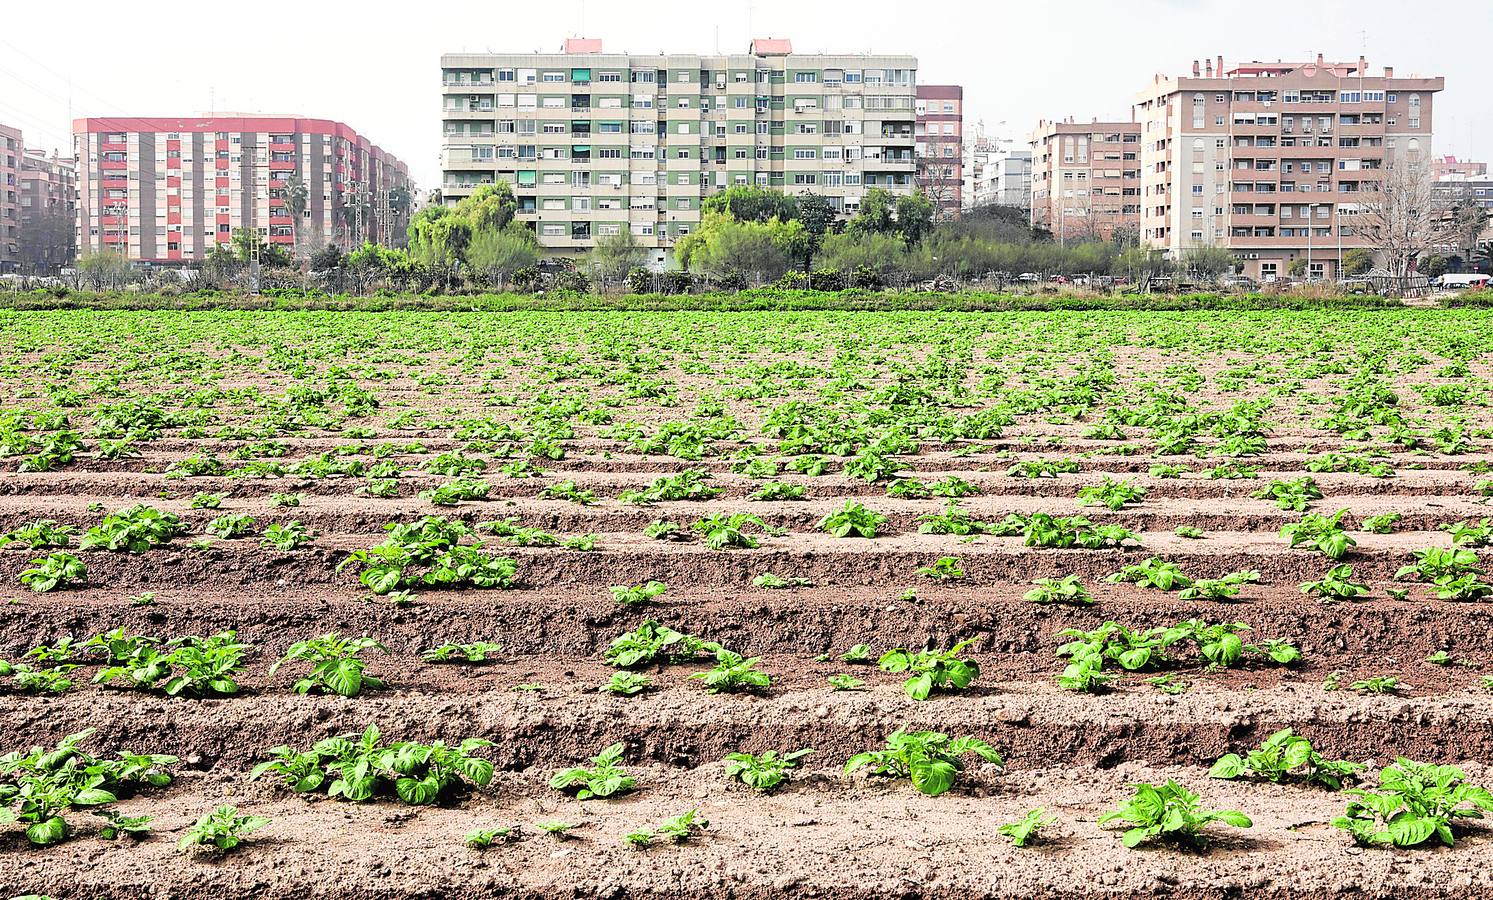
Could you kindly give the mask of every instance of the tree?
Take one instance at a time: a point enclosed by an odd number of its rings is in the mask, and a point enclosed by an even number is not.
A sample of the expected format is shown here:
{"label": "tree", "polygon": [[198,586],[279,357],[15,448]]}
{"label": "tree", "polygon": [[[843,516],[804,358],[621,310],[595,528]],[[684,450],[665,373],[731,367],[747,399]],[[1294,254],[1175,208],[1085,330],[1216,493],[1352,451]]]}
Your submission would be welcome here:
{"label": "tree", "polygon": [[1428,171],[1411,169],[1408,165],[1390,164],[1385,170],[1385,179],[1379,191],[1368,194],[1366,200],[1360,201],[1355,226],[1379,256],[1389,274],[1403,279],[1412,272],[1421,256],[1437,248],[1454,245],[1458,238],[1458,219],[1450,199],[1437,194]]}
{"label": "tree", "polygon": [[1373,263],[1373,253],[1365,248],[1353,248],[1344,252],[1341,262],[1342,271],[1345,275],[1352,276],[1364,275],[1372,269]]}
{"label": "tree", "polygon": [[1419,273],[1433,279],[1445,274],[1448,268],[1448,262],[1445,257],[1437,253],[1433,253],[1424,258],[1418,266]]}
{"label": "tree", "polygon": [[461,200],[456,206],[456,213],[467,219],[474,233],[481,231],[502,231],[513,219],[517,210],[517,202],[510,186],[505,180],[492,184],[480,186],[468,197]]}
{"label": "tree", "polygon": [[861,269],[867,269],[884,274],[901,268],[907,248],[897,235],[872,232],[847,232],[829,235],[825,238],[819,258],[821,265],[848,273]]}
{"label": "tree", "polygon": [[334,244],[325,244],[322,248],[311,254],[308,261],[311,272],[326,272],[342,268],[345,263],[346,259],[341,250]]}
{"label": "tree", "polygon": [[1183,253],[1179,261],[1179,268],[1197,278],[1215,279],[1227,272],[1233,272],[1236,265],[1236,259],[1230,251],[1222,247],[1207,246],[1190,248]]}
{"label": "tree", "polygon": [[637,241],[636,237],[630,229],[624,226],[614,235],[599,236],[587,262],[593,278],[603,285],[622,282],[632,270],[645,264],[649,255],[649,250]]}
{"label": "tree", "polygon": [[297,248],[301,248],[301,226],[307,207],[308,192],[307,187],[298,173],[290,173],[282,190],[286,213],[291,219],[291,224],[293,243]]}
{"label": "tree", "polygon": [[448,283],[454,279],[472,237],[472,231],[469,221],[452,207],[440,206],[425,206],[414,216],[409,226],[409,248],[411,257],[440,276],[443,282]]}
{"label": "tree", "polygon": [[130,276],[132,268],[128,260],[120,254],[109,250],[85,253],[76,261],[76,270],[80,284],[86,285],[96,290],[117,289],[124,286]]}
{"label": "tree", "polygon": [[797,220],[802,223],[809,237],[809,246],[805,263],[806,269],[812,262],[812,257],[818,254],[826,236],[833,231],[839,216],[838,212],[826,197],[805,191],[797,197],[798,211]]}
{"label": "tree", "polygon": [[897,195],[883,188],[872,188],[863,196],[858,213],[846,226],[847,233],[864,234],[893,234],[899,236],[907,246],[916,243],[932,229],[934,209],[932,202],[920,192],[904,195]]}
{"label": "tree", "polygon": [[748,185],[736,185],[705,200],[701,205],[702,213],[725,213],[737,222],[766,222],[775,218],[784,222],[798,218],[798,203],[796,199],[779,191]]}
{"label": "tree", "polygon": [[52,273],[73,261],[75,254],[76,235],[74,217],[64,207],[51,207],[33,212],[21,222],[17,235],[17,245],[21,264],[37,272]]}
{"label": "tree", "polygon": [[536,264],[539,257],[538,241],[533,231],[521,224],[512,223],[501,229],[486,228],[475,231],[465,251],[465,260],[469,270],[478,281],[487,286],[502,287],[516,270]]}
{"label": "tree", "polygon": [[257,256],[261,266],[270,268],[287,267],[291,264],[290,255],[284,248],[266,241],[256,228],[241,227],[233,232],[231,240],[234,252],[241,263],[248,264]]}
{"label": "tree", "polygon": [[1286,267],[1286,274],[1294,278],[1302,277],[1307,274],[1308,265],[1305,258],[1296,258],[1289,262]]}
{"label": "tree", "polygon": [[809,242],[808,232],[800,222],[771,219],[766,222],[736,221],[723,211],[705,213],[700,227],[681,239],[675,249],[677,260],[682,268],[717,278],[740,275],[759,282],[778,278],[791,268],[795,260],[802,259]]}
{"label": "tree", "polygon": [[960,212],[956,203],[961,185],[961,179],[954,173],[960,157],[935,155],[935,151],[950,147],[962,156],[963,152],[963,142],[930,142],[926,152],[917,156],[915,182],[920,193],[927,197],[933,205],[934,219],[941,222],[957,219]]}
{"label": "tree", "polygon": [[1134,280],[1143,280],[1166,273],[1168,266],[1167,260],[1161,251],[1148,247],[1137,246],[1124,250],[1115,260],[1112,270],[1118,274],[1124,274]]}
{"label": "tree", "polygon": [[413,196],[409,188],[401,185],[391,188],[387,193],[386,198],[391,217],[389,232],[386,238],[392,243],[398,242],[401,246],[406,239],[406,232],[413,201]]}

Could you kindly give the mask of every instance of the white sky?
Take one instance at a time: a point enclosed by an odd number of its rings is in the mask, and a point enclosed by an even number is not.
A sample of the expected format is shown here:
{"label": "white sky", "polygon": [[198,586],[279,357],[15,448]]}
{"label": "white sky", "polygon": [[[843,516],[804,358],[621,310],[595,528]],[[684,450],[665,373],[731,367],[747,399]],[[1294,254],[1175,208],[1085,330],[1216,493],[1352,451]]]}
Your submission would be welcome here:
{"label": "white sky", "polygon": [[76,0],[62,4],[0,2],[0,121],[23,129],[28,146],[71,148],[69,117],[108,115],[171,116],[218,110],[290,113],[341,120],[407,162],[422,190],[439,183],[439,55],[445,51],[555,51],[566,36],[601,37],[609,51],[684,52],[743,51],[752,35],[792,38],[798,51],[912,53],[920,58],[919,81],[964,85],[967,127],[982,119],[991,134],[1022,139],[1039,118],[1128,118],[1134,95],[1158,72],[1185,74],[1194,59],[1224,55],[1226,66],[1242,60],[1356,59],[1365,52],[1372,72],[1388,62],[1400,74],[1445,75],[1448,89],[1435,100],[1435,153],[1493,158],[1492,2],[1488,0],[1109,0],[936,0],[924,4],[897,0],[551,0],[298,2],[273,7],[255,3],[187,4],[164,16],[158,0]]}

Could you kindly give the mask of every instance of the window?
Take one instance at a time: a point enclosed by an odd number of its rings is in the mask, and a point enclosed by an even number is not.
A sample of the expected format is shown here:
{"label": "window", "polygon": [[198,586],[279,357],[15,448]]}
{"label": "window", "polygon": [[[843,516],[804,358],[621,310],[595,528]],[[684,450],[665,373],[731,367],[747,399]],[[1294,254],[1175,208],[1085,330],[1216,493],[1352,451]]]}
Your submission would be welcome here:
{"label": "window", "polygon": [[794,79],[796,83],[817,83],[819,79],[818,72],[797,72]]}
{"label": "window", "polygon": [[799,160],[807,160],[816,159],[818,155],[816,150],[811,148],[798,148],[794,150],[794,159]]}
{"label": "window", "polygon": [[565,73],[554,71],[547,71],[542,74],[542,81],[545,83],[562,83],[566,80]]}

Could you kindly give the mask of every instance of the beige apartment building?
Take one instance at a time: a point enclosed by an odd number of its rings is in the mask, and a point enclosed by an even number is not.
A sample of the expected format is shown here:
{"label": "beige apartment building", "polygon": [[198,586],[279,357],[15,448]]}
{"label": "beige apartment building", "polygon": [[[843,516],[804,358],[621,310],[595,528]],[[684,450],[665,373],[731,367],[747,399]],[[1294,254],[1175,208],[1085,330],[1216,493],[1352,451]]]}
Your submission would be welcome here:
{"label": "beige apartment building", "polygon": [[18,267],[20,258],[20,169],[24,149],[22,135],[19,129],[0,124],[0,272],[8,272]]}
{"label": "beige apartment building", "polygon": [[1031,219],[1033,226],[1049,230],[1060,242],[1088,240],[1111,240],[1118,234],[1135,234],[1140,224],[1140,125],[1135,122],[1076,122],[1071,118],[1061,121],[1042,120],[1028,138],[1031,149]]}
{"label": "beige apartment building", "polygon": [[845,214],[855,213],[865,192],[874,186],[905,194],[916,189],[915,128],[916,58],[911,56],[798,54],[787,39],[758,39],[747,53],[725,55],[605,53],[599,39],[571,39],[555,54],[450,54],[442,55],[443,201],[451,205],[485,184],[508,181],[518,198],[520,220],[533,223],[541,245],[555,255],[585,252],[598,238],[630,230],[661,265],[676,239],[698,225],[703,199],[736,184],[821,194]]}
{"label": "beige apartment building", "polygon": [[1284,277],[1294,259],[1306,260],[1309,278],[1336,278],[1342,253],[1366,243],[1353,223],[1365,193],[1377,192],[1391,163],[1429,171],[1432,149],[1432,98],[1445,87],[1442,77],[1396,77],[1392,67],[1370,76],[1365,62],[1327,63],[1319,54],[1314,62],[1247,63],[1225,68],[1223,58],[1193,63],[1190,77],[1160,77],[1137,97],[1141,128],[1141,239],[1177,258],[1193,247],[1224,246],[1244,262],[1243,274],[1262,280]]}

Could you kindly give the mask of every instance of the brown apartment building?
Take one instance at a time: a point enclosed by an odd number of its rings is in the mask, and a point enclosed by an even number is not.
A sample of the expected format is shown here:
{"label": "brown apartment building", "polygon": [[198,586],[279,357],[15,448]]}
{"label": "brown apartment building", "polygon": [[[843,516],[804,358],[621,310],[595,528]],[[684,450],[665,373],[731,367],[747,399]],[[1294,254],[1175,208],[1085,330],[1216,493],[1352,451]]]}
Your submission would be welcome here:
{"label": "brown apartment building", "polygon": [[1362,199],[1382,186],[1387,166],[1405,164],[1412,172],[1431,167],[1432,99],[1445,86],[1442,77],[1397,77],[1391,67],[1371,76],[1364,61],[1331,64],[1318,55],[1314,62],[1245,63],[1226,68],[1222,58],[1193,63],[1190,76],[1158,77],[1137,99],[1141,129],[1141,239],[1177,258],[1193,247],[1224,246],[1244,262],[1243,274],[1265,281],[1286,275],[1293,260],[1305,259],[1309,277],[1336,278],[1342,253],[1366,243],[1353,223]]}
{"label": "brown apartment building", "polygon": [[931,85],[917,84],[916,92],[915,149],[918,187],[936,204],[936,214],[939,219],[958,218],[963,204],[963,88],[956,85]]}
{"label": "brown apartment building", "polygon": [[1041,121],[1028,139],[1032,150],[1031,173],[1031,217],[1033,226],[1049,230],[1060,242],[1084,240],[1112,240],[1116,234],[1136,233],[1140,217],[1140,125],[1135,122],[1075,122],[1071,118],[1061,121]]}
{"label": "brown apartment building", "polygon": [[0,273],[14,270],[19,265],[20,195],[20,169],[23,150],[21,130],[0,124]]}
{"label": "brown apartment building", "polygon": [[76,243],[77,170],[75,160],[37,149],[26,149],[21,161],[20,182],[20,219],[22,234],[19,263],[22,269],[29,273],[52,274],[74,262]]}

